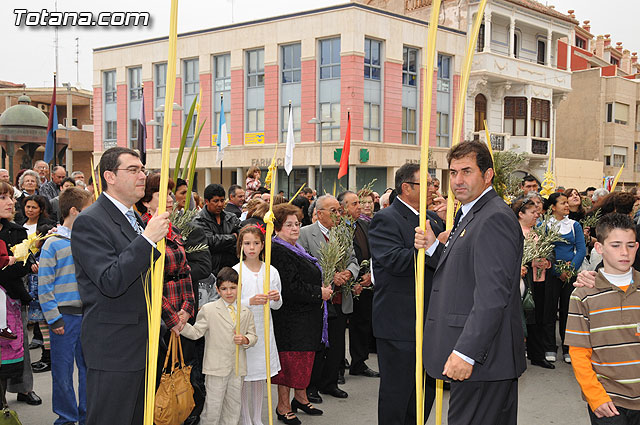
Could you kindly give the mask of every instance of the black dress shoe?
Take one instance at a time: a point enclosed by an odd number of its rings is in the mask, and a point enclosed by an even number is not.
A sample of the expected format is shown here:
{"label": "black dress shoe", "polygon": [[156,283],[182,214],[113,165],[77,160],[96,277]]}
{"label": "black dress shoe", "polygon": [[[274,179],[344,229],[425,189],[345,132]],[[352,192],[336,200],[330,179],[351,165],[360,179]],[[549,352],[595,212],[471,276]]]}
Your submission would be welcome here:
{"label": "black dress shoe", "polygon": [[31,350],[36,349],[40,347],[42,347],[42,343],[32,342],[31,342],[28,347],[30,351]]}
{"label": "black dress shoe", "polygon": [[283,422],[288,425],[299,425],[302,423],[301,422],[296,416],[293,412],[289,412],[283,415],[278,412],[277,407],[276,409],[277,419]]}
{"label": "black dress shoe", "polygon": [[531,360],[531,364],[534,365],[542,367],[548,369],[555,369],[555,365],[545,359],[541,360]]}
{"label": "black dress shoe", "polygon": [[25,402],[30,405],[38,405],[42,404],[42,400],[34,391],[30,391],[30,392],[25,394],[21,393],[18,393],[17,397],[17,401],[21,402]]}
{"label": "black dress shoe", "polygon": [[307,399],[312,403],[320,404],[324,401],[323,400],[317,391],[308,391],[307,394]]}
{"label": "black dress shoe", "polygon": [[294,397],[291,402],[291,407],[293,412],[296,413],[298,409],[303,410],[306,414],[314,416],[318,416],[323,414],[323,411],[314,407],[311,403],[303,404]]}
{"label": "black dress shoe", "polygon": [[348,393],[340,389],[336,386],[334,387],[329,388],[321,390],[320,391],[321,393],[330,395],[337,398],[346,398],[348,397]]}
{"label": "black dress shoe", "polygon": [[340,385],[344,385],[345,383],[344,370],[340,370],[338,374],[337,384]]}
{"label": "black dress shoe", "polygon": [[34,363],[32,363],[32,367],[33,373],[41,373],[46,372],[51,370],[51,363],[44,362],[40,361]]}
{"label": "black dress shoe", "polygon": [[360,375],[373,378],[380,377],[380,376],[379,372],[377,372],[367,367],[367,368],[360,372],[356,372],[350,371],[350,375]]}
{"label": "black dress shoe", "polygon": [[198,416],[190,416],[185,420],[184,425],[198,425],[200,421],[200,417]]}

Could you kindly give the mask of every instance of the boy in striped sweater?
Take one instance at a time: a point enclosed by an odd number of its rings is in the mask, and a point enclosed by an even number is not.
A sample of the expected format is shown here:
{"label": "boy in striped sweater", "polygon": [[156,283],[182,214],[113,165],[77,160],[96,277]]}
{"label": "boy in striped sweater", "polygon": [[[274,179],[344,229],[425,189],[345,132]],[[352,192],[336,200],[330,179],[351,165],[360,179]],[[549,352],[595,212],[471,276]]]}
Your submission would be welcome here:
{"label": "boy in striped sweater", "polygon": [[616,424],[623,425],[640,423],[640,359],[638,347],[640,340],[640,273],[632,268],[638,246],[636,239],[636,225],[629,216],[617,213],[604,215],[596,227],[597,239],[595,249],[602,255],[604,266],[597,274],[595,286],[578,288],[571,295],[565,341],[570,347],[570,353],[574,372],[588,406],[591,424]]}
{"label": "boy in striped sweater", "polygon": [[[59,197],[59,205],[63,222],[54,234],[46,239],[41,249],[38,277],[38,296],[45,318],[51,329],[50,341],[51,345],[52,380],[52,409],[59,417],[54,424],[77,423],[84,425],[86,420],[86,369],[80,339],[82,316],[82,304],[78,290],[74,262],[70,248],[71,229],[76,218],[82,210],[91,204],[92,198],[90,193],[81,189],[71,187],[62,192]],[[78,369],[78,387],[79,403],[77,403],[73,385],[74,358]]]}

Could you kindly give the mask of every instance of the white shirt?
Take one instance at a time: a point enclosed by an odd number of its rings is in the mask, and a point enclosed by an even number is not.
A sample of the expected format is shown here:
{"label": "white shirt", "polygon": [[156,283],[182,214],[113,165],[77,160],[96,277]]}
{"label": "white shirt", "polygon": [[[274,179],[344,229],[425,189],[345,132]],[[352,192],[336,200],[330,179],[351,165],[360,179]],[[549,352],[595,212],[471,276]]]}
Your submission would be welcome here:
{"label": "white shirt", "polygon": [[[112,202],[120,212],[124,215],[128,222],[130,220],[129,219],[126,215],[129,211],[133,212],[133,208],[128,208],[123,204],[119,201],[110,195],[106,192],[101,192],[104,194],[106,198]],[[140,235],[146,239],[155,249],[157,247],[156,243],[152,242],[148,237],[143,234]]]}
{"label": "white shirt", "polygon": [[323,224],[319,221],[317,221],[319,227],[324,236],[328,239],[329,237],[329,229],[322,225]]}
{"label": "white shirt", "polygon": [[623,274],[612,274],[606,273],[602,270],[600,270],[605,278],[612,284],[618,287],[627,286],[633,283],[633,270],[631,267],[629,271]]}

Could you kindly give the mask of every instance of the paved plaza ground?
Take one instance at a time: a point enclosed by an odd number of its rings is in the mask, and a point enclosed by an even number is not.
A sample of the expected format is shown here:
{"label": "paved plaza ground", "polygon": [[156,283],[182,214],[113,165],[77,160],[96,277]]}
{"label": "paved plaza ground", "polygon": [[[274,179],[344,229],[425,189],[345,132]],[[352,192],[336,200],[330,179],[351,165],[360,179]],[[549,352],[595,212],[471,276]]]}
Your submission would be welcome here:
{"label": "paved plaza ground", "polygon": [[[555,424],[576,425],[589,423],[585,404],[581,399],[579,389],[570,366],[561,361],[556,363],[556,370],[549,370],[529,365],[527,370],[519,382],[519,423],[525,425],[538,425]],[[309,425],[329,424],[334,425],[368,425],[377,423],[377,410],[378,378],[352,377],[347,374],[345,385],[341,386],[350,396],[346,399],[337,399],[330,396],[323,396],[324,402],[317,406],[325,411],[324,416],[312,417],[300,412],[299,417],[304,424]],[[30,406],[16,401],[16,396],[11,394],[7,397],[11,408],[17,411],[21,420],[24,425],[51,425],[57,417],[51,410],[51,373],[34,374],[35,390],[43,399],[42,406]],[[368,362],[370,366],[377,369],[377,358],[373,354]],[[40,355],[39,350],[31,350],[31,358],[38,360]],[[445,390],[445,402],[444,424],[446,424],[446,407],[448,403],[448,394]],[[434,425],[434,410],[427,421],[428,425]],[[274,407],[276,402],[276,387],[273,387]],[[264,410],[264,425],[269,423]],[[274,424],[279,423],[274,413]]]}

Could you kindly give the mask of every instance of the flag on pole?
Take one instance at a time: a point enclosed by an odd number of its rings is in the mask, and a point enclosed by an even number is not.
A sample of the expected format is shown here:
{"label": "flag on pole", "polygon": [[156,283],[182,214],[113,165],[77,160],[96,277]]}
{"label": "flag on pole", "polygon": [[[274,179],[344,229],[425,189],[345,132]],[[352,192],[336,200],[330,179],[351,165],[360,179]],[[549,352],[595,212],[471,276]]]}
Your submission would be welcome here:
{"label": "flag on pole", "polygon": [[47,136],[44,155],[44,161],[48,163],[54,158],[55,152],[55,141],[56,133],[58,126],[58,120],[56,102],[56,87],[57,83],[55,73],[54,75],[54,83],[53,92],[47,130]]}
{"label": "flag on pole", "polygon": [[287,134],[286,150],[285,157],[284,168],[288,176],[291,173],[293,165],[293,152],[295,145],[295,140],[293,122],[293,117],[291,103],[289,106],[289,118]]}
{"label": "flag on pole", "polygon": [[348,123],[344,143],[341,156],[338,175],[338,180],[344,176],[348,173],[349,162],[350,144],[350,133],[351,125],[350,118],[350,114],[348,111]]}
{"label": "flag on pole", "polygon": [[223,98],[221,95],[220,112],[220,116],[218,132],[217,141],[216,143],[217,147],[217,151],[216,164],[220,164],[223,159],[224,155],[224,150],[228,145],[228,139],[226,123],[224,109]]}
{"label": "flag on pole", "polygon": [[140,114],[138,119],[137,132],[137,145],[140,156],[140,159],[143,164],[146,164],[146,141],[147,133],[145,116],[144,95],[142,91]]}

